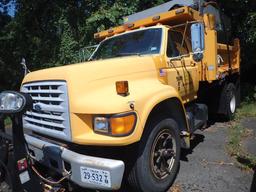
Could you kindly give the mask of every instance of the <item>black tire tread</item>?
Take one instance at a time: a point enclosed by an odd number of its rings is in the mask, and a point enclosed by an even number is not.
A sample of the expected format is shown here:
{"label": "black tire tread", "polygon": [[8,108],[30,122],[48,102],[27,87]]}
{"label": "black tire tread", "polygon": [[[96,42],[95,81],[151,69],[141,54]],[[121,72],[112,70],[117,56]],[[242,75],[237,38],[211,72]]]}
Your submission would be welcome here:
{"label": "black tire tread", "polygon": [[[138,180],[141,179],[137,177],[138,175],[137,173],[136,162],[130,171],[127,179],[130,186],[132,187],[133,191],[139,192],[143,192],[142,187],[141,188],[140,184]],[[172,119],[168,118],[167,119],[162,117],[157,117],[155,120],[155,121],[150,122],[148,126],[152,129],[146,129],[144,134],[143,135],[141,142],[142,142],[142,146],[145,147],[147,142],[147,138],[149,137],[152,130],[157,124],[162,122],[164,120],[170,120],[174,123],[176,124],[177,131],[178,133],[178,126],[176,122]],[[179,142],[178,147],[180,147],[180,140],[177,142]],[[178,162],[177,167],[179,167],[179,163]],[[173,182],[174,179],[173,178],[171,182]],[[178,168],[177,169],[178,171]]]}
{"label": "black tire tread", "polygon": [[224,93],[224,103],[225,107],[224,105],[225,110],[224,117],[227,121],[233,120],[234,116],[230,110],[230,101],[232,98],[234,94],[236,97],[236,88],[234,84],[233,83],[229,83],[225,85],[223,89]]}

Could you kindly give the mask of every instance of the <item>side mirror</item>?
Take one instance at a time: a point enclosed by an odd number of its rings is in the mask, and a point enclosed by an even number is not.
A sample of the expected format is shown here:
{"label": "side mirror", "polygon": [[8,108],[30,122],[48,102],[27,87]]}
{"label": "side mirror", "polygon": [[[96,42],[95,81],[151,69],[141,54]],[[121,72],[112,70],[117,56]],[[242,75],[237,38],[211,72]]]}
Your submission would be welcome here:
{"label": "side mirror", "polygon": [[201,23],[196,23],[191,25],[191,39],[193,55],[193,59],[197,62],[201,61],[203,58],[203,52],[205,47],[204,46],[204,37],[205,39],[204,32],[204,25]]}
{"label": "side mirror", "polygon": [[30,95],[24,93],[13,91],[5,91],[0,93],[0,114],[21,114],[26,111],[30,109],[32,109],[33,103],[33,101]]}

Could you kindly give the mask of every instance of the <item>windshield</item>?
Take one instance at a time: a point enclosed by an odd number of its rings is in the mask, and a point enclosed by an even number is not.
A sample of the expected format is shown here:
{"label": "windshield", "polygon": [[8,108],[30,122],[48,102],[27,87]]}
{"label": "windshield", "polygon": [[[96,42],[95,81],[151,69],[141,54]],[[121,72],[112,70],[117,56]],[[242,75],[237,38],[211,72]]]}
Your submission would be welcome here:
{"label": "windshield", "polygon": [[104,59],[124,56],[135,55],[157,54],[159,54],[161,46],[162,33],[162,29],[160,28],[155,28],[151,29],[147,29],[134,32],[132,32],[114,37],[106,40],[101,43],[91,59],[94,60]]}

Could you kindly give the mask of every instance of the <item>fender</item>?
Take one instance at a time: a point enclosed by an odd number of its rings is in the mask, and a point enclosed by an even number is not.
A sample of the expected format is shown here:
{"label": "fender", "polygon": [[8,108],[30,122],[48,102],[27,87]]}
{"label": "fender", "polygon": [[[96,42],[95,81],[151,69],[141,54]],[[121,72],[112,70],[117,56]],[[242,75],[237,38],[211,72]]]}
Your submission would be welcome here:
{"label": "fender", "polygon": [[[144,102],[141,102],[138,104],[139,106],[137,111],[140,116],[140,118],[141,130],[136,130],[138,131],[140,136],[139,139],[140,140],[147,122],[149,118],[150,114],[154,109],[155,107],[161,103],[162,103],[171,99],[175,99],[179,104],[182,109],[184,115],[185,113],[185,109],[181,99],[177,91],[173,87],[166,85],[162,85],[157,85],[158,89],[152,89],[152,90],[151,94],[146,94],[150,96],[150,97],[147,96],[143,98]],[[185,122],[186,126],[185,129],[187,132],[188,128],[188,125],[186,120],[185,118]]]}
{"label": "fender", "polygon": [[[110,102],[100,100],[96,103],[91,103],[92,107],[87,105],[87,109],[91,107],[102,111],[102,108],[107,110],[109,112],[119,113],[133,110],[129,107],[129,102],[134,102],[134,110],[137,115],[137,124],[134,132],[130,135],[123,137],[110,137],[105,135],[101,135],[94,133],[90,127],[91,117],[84,114],[72,114],[73,128],[73,140],[75,143],[89,145],[119,146],[123,146],[138,142],[141,139],[146,123],[151,112],[158,104],[169,99],[174,98],[180,102],[182,109],[185,113],[183,104],[179,95],[177,91],[173,87],[163,84],[157,79],[151,78],[140,80],[128,82],[132,85],[130,91],[130,95],[126,97],[116,96],[112,104],[112,98]],[[76,133],[74,131],[79,128]],[[101,90],[106,93],[105,90]],[[111,103],[112,105],[108,105]]]}
{"label": "fender", "polygon": [[[146,123],[150,114],[155,107],[156,106],[162,102],[172,98],[174,98],[179,101],[180,104],[184,114],[185,114],[185,110],[181,99],[176,89],[171,86],[163,84],[158,80],[156,79],[147,79],[147,81],[137,82],[134,86],[132,91],[133,91],[136,96],[136,99],[134,99],[134,103],[135,109],[139,117],[139,124],[134,131],[133,137],[135,142],[140,140],[142,136]],[[186,121],[186,128],[188,127]],[[142,85],[144,86],[142,91]]]}

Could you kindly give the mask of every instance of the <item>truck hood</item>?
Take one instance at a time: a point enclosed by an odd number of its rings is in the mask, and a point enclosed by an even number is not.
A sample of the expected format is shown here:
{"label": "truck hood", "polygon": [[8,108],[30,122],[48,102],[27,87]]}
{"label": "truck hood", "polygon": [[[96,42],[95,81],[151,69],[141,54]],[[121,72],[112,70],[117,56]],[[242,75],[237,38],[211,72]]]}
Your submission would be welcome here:
{"label": "truck hood", "polygon": [[36,71],[30,73],[24,78],[23,83],[35,81],[56,80],[66,80],[67,82],[72,81],[78,80],[77,82],[83,83],[92,81],[102,79],[127,75],[137,73],[149,71],[156,70],[154,61],[157,57],[147,56],[132,56],[128,57],[117,58],[104,60],[93,61],[76,64],[69,65],[67,66],[57,67]]}
{"label": "truck hood", "polygon": [[[30,82],[63,80],[67,82],[70,112],[75,113],[91,113],[89,114],[98,113],[114,113],[131,110],[127,102],[134,100],[136,91],[143,92],[143,87],[146,84],[141,81],[151,80],[146,85],[150,85],[153,81],[159,83],[157,66],[158,68],[161,62],[161,56],[130,56],[126,57],[88,62],[66,66],[47,69],[30,73],[23,79],[23,84]],[[127,97],[118,96],[116,92],[115,82],[125,80],[129,81],[130,95]],[[131,90],[136,89],[138,90]]]}

